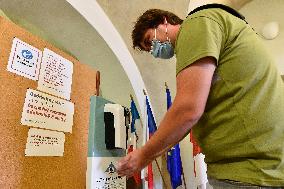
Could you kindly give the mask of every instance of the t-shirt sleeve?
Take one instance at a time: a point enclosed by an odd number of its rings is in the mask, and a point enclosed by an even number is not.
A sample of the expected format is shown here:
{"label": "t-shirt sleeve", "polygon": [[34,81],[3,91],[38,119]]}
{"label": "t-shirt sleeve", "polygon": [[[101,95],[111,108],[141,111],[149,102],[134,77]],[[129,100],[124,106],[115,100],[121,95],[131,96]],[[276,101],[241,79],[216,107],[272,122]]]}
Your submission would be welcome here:
{"label": "t-shirt sleeve", "polygon": [[224,30],[221,24],[209,17],[199,16],[200,17],[189,18],[181,25],[181,29],[177,39],[176,48],[176,56],[177,60],[176,67],[176,75],[185,68],[193,63],[199,59],[205,57],[210,56],[215,58],[218,66],[218,62],[222,44],[224,40]]}

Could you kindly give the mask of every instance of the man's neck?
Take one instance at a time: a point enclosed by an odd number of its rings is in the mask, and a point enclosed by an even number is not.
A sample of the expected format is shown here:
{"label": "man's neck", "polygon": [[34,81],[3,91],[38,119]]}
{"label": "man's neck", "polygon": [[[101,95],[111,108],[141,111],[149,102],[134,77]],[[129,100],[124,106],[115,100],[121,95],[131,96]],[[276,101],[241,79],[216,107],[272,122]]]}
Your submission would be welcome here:
{"label": "man's neck", "polygon": [[170,29],[171,33],[169,37],[170,37],[172,43],[175,47],[175,44],[177,36],[178,33],[180,28],[180,24],[176,25],[170,25]]}

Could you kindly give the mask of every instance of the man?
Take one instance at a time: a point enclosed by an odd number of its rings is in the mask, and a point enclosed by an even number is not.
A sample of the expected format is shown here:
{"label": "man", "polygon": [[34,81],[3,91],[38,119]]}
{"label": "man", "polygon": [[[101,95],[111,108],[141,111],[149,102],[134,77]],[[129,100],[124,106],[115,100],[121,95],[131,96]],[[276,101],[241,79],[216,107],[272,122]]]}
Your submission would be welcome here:
{"label": "man", "polygon": [[131,153],[119,162],[118,171],[122,176],[131,176],[134,172],[139,171],[156,158],[164,153],[171,147],[182,139],[192,128],[199,144],[206,156],[206,161],[208,168],[209,182],[215,188],[254,188],[260,185],[264,188],[275,187],[284,187],[284,86],[277,69],[254,30],[239,16],[221,8],[202,9],[194,12],[183,21],[170,12],[154,9],[149,10],[139,17],[132,34],[133,47],[145,51],[150,51],[154,57],[163,58],[169,58],[176,54],[177,88],[176,96],[172,105],[161,122],[159,127],[154,136],[141,148]]}

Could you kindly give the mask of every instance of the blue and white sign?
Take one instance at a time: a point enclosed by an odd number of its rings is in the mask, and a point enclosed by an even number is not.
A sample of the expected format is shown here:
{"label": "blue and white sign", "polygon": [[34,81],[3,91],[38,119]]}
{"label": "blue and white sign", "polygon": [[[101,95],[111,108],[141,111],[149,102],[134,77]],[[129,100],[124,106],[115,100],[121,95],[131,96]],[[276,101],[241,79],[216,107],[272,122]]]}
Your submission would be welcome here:
{"label": "blue and white sign", "polygon": [[9,71],[33,80],[38,80],[40,67],[41,59],[42,55],[42,51],[24,42],[17,38],[14,38],[11,50],[8,64],[7,69]]}
{"label": "blue and white sign", "polygon": [[24,50],[22,50],[22,56],[27,59],[29,60],[33,58],[33,56],[32,52],[26,49]]}

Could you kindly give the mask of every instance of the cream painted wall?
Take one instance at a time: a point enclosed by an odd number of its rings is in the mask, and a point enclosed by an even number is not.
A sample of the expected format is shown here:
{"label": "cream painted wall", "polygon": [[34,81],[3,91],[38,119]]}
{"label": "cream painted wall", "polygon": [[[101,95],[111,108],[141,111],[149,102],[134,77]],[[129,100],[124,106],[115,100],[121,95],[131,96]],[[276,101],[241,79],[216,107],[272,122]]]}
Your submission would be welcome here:
{"label": "cream painted wall", "polygon": [[267,40],[263,39],[263,41],[267,48],[271,53],[276,62],[276,64],[279,70],[281,75],[283,75],[284,73],[284,18],[284,1],[282,0],[269,0],[271,1],[263,0],[255,0],[243,7],[240,11],[246,18],[250,25],[259,33],[264,25],[269,22],[273,21],[277,21],[279,24],[279,34],[275,39],[271,40]]}

